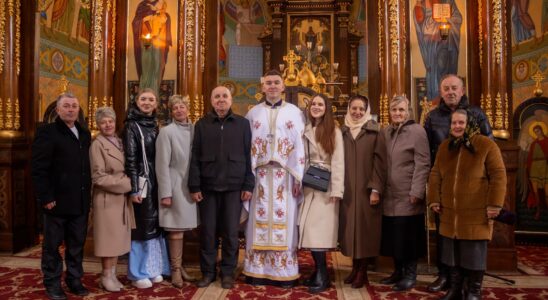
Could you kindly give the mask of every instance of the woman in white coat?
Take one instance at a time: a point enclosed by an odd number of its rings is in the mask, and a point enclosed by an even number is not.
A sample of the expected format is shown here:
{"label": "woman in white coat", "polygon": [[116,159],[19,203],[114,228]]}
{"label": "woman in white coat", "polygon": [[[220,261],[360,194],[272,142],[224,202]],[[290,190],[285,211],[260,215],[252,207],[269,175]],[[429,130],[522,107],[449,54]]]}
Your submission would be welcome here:
{"label": "woman in white coat", "polygon": [[331,171],[331,175],[328,190],[324,192],[304,186],[304,200],[300,207],[299,222],[299,247],[311,250],[315,263],[315,270],[313,274],[305,283],[309,288],[309,292],[318,293],[330,287],[330,280],[327,272],[326,251],[337,248],[339,216],[339,201],[343,198],[344,186],[344,145],[341,131],[336,125],[333,117],[331,103],[324,95],[318,94],[313,97],[308,107],[307,114],[308,123],[304,132],[307,168],[311,165],[317,166]]}
{"label": "woman in white coat", "polygon": [[183,97],[179,95],[170,96],[169,104],[173,120],[171,124],[161,129],[156,142],[156,162],[155,166],[158,183],[158,190],[160,202],[159,209],[159,224],[165,231],[169,232],[168,239],[172,280],[173,286],[181,288],[183,285],[182,255],[183,247],[183,232],[196,228],[198,224],[198,216],[196,203],[191,200],[187,184],[193,134],[193,125],[188,121],[189,101],[188,97]]}

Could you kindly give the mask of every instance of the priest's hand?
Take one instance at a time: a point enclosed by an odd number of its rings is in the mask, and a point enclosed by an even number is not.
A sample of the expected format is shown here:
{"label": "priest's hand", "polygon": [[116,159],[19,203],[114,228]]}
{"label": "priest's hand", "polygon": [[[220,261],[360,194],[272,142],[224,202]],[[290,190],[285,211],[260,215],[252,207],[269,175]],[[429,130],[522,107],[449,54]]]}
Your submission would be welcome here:
{"label": "priest's hand", "polygon": [[199,202],[203,200],[203,197],[201,192],[198,192],[194,193],[189,194],[191,195],[191,199],[195,202]]}
{"label": "priest's hand", "polygon": [[242,191],[241,194],[241,200],[244,201],[249,201],[251,199],[252,195],[252,193],[248,191]]}

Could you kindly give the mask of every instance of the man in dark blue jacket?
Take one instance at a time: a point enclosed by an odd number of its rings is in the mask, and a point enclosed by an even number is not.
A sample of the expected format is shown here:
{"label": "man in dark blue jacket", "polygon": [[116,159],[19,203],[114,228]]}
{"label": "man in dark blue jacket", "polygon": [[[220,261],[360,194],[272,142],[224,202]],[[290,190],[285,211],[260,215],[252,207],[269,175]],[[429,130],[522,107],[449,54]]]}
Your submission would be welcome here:
{"label": "man in dark blue jacket", "polygon": [[90,206],[90,195],[91,181],[89,155],[89,149],[91,137],[90,132],[81,126],[77,121],[80,109],[78,99],[70,93],[65,93],[58,96],[56,110],[58,116],[54,122],[41,127],[37,131],[32,147],[32,179],[39,206],[43,207],[44,215],[44,225],[41,267],[46,294],[51,299],[66,299],[66,295],[61,287],[61,279],[63,268],[63,262],[58,250],[64,240],[65,246],[65,262],[67,267],[65,280],[70,292],[79,296],[86,296],[89,292],[82,284],[83,269],[82,265],[84,244],[87,231],[87,223]]}
{"label": "man in dark blue jacket", "polygon": [[[439,146],[443,141],[449,137],[451,122],[451,113],[457,109],[464,109],[468,111],[470,116],[474,118],[480,129],[480,133],[493,139],[492,131],[486,115],[479,107],[470,105],[465,94],[464,80],[455,74],[448,74],[441,79],[440,88],[441,101],[439,105],[429,113],[425,121],[425,128],[429,142],[431,154],[431,166],[433,166]],[[437,237],[437,253],[436,262],[438,269],[438,278],[428,286],[428,291],[435,292],[448,289],[450,285],[449,277],[450,273],[450,268],[441,262],[441,257],[443,250],[440,241],[440,235],[438,234],[439,224],[439,216],[435,213],[435,218]]]}
{"label": "man in dark blue jacket", "polygon": [[226,289],[232,288],[234,283],[234,272],[237,265],[239,245],[238,230],[241,208],[241,201],[247,201],[251,199],[255,179],[251,167],[251,131],[249,121],[231,111],[232,99],[230,91],[225,86],[219,86],[212,91],[211,100],[213,110],[198,121],[195,126],[188,186],[193,200],[198,202],[201,222],[201,257],[200,261],[203,278],[195,284],[199,287],[205,287],[215,280],[217,249],[216,245],[217,233],[217,228],[221,228],[222,244],[222,256],[221,267],[222,287]]}

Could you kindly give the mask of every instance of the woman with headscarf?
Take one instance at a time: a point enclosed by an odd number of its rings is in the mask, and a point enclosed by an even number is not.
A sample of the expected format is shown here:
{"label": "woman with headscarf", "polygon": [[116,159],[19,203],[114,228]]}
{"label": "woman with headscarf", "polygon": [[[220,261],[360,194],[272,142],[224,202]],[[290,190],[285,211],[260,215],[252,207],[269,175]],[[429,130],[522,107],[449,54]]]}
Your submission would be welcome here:
{"label": "woman with headscarf", "polygon": [[499,214],[504,202],[507,181],[505,167],[500,150],[495,142],[480,134],[478,127],[466,110],[458,109],[451,115],[450,137],[441,144],[437,153],[435,162],[430,174],[427,196],[429,208],[440,215],[440,233],[442,237],[441,242],[444,250],[441,259],[443,263],[451,267],[451,287],[442,299],[446,300],[463,298],[463,277],[467,278],[467,289],[465,297],[469,300],[481,299],[481,289],[484,272],[486,268],[487,244],[492,237],[493,229],[493,219]]}
{"label": "woman with headscarf", "polygon": [[344,281],[347,284],[352,284],[352,288],[360,288],[368,282],[367,273],[367,266],[371,260],[379,255],[380,247],[381,220],[382,208],[380,204],[380,197],[383,191],[385,177],[386,149],[383,135],[379,134],[380,125],[371,118],[369,102],[365,96],[356,95],[349,100],[348,110],[345,119],[345,125],[341,128],[344,144],[345,170],[345,183],[343,200],[341,202],[339,220],[339,244],[343,255],[352,257],[353,261],[352,271]]}
{"label": "woman with headscarf", "polygon": [[417,266],[417,260],[425,254],[426,247],[426,235],[424,221],[426,184],[430,169],[430,151],[426,132],[422,126],[409,119],[409,100],[403,96],[395,96],[390,103],[390,114],[391,124],[382,131],[386,141],[387,163],[387,177],[383,202],[381,255],[392,257],[394,262],[394,272],[388,277],[381,280],[381,284],[391,284],[394,291],[402,291],[411,289],[416,284]]}

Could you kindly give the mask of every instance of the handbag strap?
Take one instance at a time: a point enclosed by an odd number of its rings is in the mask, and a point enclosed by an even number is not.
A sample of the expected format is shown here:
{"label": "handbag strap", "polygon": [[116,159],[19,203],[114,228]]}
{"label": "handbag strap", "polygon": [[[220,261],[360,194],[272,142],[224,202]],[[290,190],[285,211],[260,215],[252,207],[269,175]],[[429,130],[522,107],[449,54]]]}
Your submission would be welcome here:
{"label": "handbag strap", "polygon": [[144,175],[148,177],[149,173],[148,164],[148,162],[145,149],[144,140],[144,136],[140,127],[136,122],[136,124],[140,134],[141,140],[142,153],[143,159],[144,171]]}

